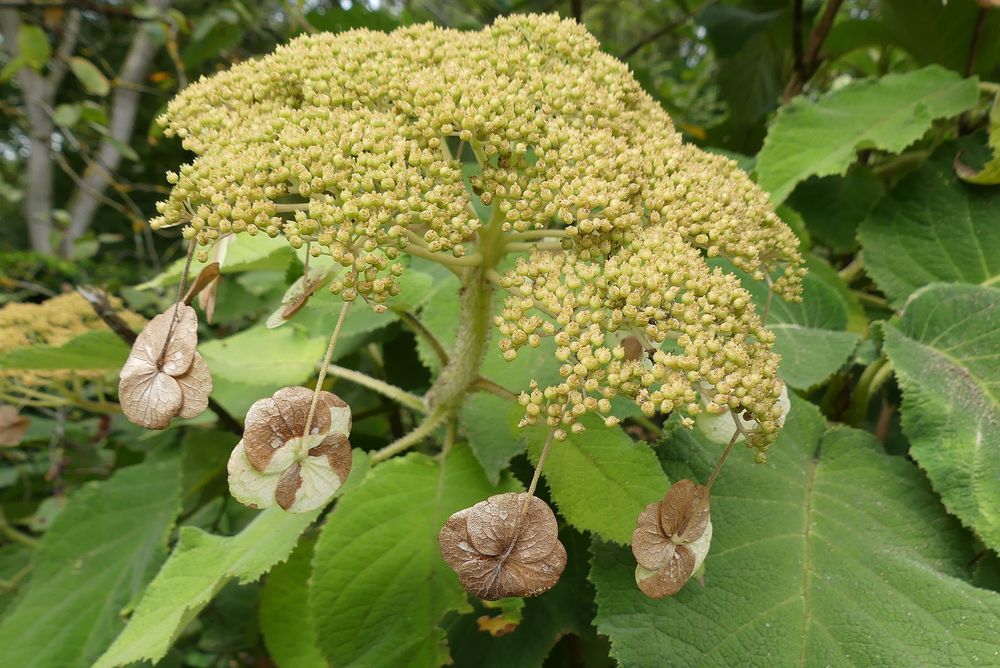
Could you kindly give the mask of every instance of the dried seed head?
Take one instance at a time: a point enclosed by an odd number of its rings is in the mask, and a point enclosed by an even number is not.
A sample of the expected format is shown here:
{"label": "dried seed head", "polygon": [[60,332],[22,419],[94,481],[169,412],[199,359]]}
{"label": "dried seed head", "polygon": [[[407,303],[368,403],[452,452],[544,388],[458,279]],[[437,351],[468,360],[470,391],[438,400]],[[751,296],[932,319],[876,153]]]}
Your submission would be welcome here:
{"label": "dried seed head", "polygon": [[20,415],[18,411],[14,406],[6,405],[0,405],[0,446],[15,446],[20,443],[29,426],[30,421],[27,417]]}
{"label": "dried seed head", "polygon": [[566,564],[567,554],[559,539],[556,518],[548,505],[536,497],[525,493],[508,493],[494,496],[452,515],[439,533],[439,542],[443,558],[458,574],[462,585],[470,593],[484,600],[493,600],[513,596],[535,596],[551,588],[558,580]]}
{"label": "dried seed head", "polygon": [[190,418],[198,415],[206,409],[213,384],[208,366],[195,349],[197,344],[197,315],[192,307],[182,304],[178,304],[153,318],[138,336],[120,375],[119,399],[123,412],[131,422],[150,429],[165,429],[174,417]]}
{"label": "dried seed head", "polygon": [[638,517],[632,540],[632,551],[638,563],[636,570],[636,581],[642,592],[653,599],[676,594],[700,567],[709,549],[712,532],[710,516],[710,500],[704,488],[685,478],[674,484],[662,500],[648,505]]}
{"label": "dried seed head", "polygon": [[348,477],[352,461],[351,448],[348,438],[351,427],[351,411],[346,402],[330,392],[320,391],[315,415],[308,435],[303,436],[314,391],[301,387],[288,387],[275,392],[271,397],[255,402],[247,413],[243,438],[233,451],[228,464],[230,491],[237,500],[251,507],[262,508],[277,505],[288,512],[306,512],[321,507],[330,500]]}

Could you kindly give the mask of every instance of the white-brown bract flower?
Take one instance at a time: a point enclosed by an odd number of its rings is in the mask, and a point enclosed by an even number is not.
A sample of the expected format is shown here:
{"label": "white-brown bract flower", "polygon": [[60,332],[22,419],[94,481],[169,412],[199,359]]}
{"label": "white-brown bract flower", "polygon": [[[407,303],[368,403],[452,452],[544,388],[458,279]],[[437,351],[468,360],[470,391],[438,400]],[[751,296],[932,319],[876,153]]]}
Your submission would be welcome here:
{"label": "white-brown bract flower", "polygon": [[289,512],[307,512],[325,505],[347,479],[352,463],[351,447],[348,438],[351,427],[351,409],[341,398],[329,392],[320,391],[315,415],[308,435],[303,435],[314,391],[303,387],[288,387],[254,403],[247,413],[244,436],[233,451],[228,464],[230,491],[237,500],[251,507],[264,508],[276,505]]}
{"label": "white-brown bract flower", "polygon": [[458,573],[461,584],[470,593],[483,600],[496,600],[501,598],[535,596],[551,588],[558,580],[566,564],[567,554],[558,537],[558,526],[552,510],[537,497],[523,493],[507,493],[494,496],[452,515],[439,534],[440,549],[445,562]]}
{"label": "white-brown bract flower", "polygon": [[648,505],[638,517],[632,540],[632,551],[638,563],[635,576],[637,584],[643,593],[654,599],[675,595],[700,568],[709,550],[712,532],[708,494],[704,488],[687,479],[683,479],[674,484],[663,499]]}
{"label": "white-brown bract flower", "polygon": [[196,350],[198,321],[194,309],[184,304],[178,304],[152,319],[138,336],[120,375],[119,399],[123,412],[132,423],[151,429],[165,429],[174,417],[190,418],[198,415],[206,409],[213,385],[208,365]]}

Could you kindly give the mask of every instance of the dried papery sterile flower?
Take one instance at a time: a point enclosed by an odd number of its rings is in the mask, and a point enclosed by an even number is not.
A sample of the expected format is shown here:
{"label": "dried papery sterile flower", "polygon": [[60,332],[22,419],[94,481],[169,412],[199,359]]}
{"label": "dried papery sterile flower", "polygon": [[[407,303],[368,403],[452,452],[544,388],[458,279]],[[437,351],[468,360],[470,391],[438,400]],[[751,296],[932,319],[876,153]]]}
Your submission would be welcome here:
{"label": "dried papery sterile flower", "polygon": [[184,304],[178,304],[153,318],[138,336],[120,375],[119,399],[124,415],[134,423],[150,429],[165,429],[174,417],[190,418],[198,415],[206,409],[213,385],[208,365],[196,351],[198,322],[194,309]]}
{"label": "dried papery sterile flower", "polygon": [[267,328],[275,328],[281,326],[295,315],[305,306],[309,299],[327,280],[330,274],[329,268],[317,267],[307,271],[304,275],[295,281],[286,291],[283,297],[281,306],[267,319],[266,324]]}
{"label": "dried papery sterile flower", "polygon": [[635,576],[639,588],[652,599],[675,595],[701,566],[708,552],[712,534],[710,515],[710,501],[707,489],[684,478],[673,485],[662,500],[648,505],[637,518],[637,527],[633,533],[632,550],[638,563]]}
{"label": "dried papery sterile flower", "polygon": [[14,406],[6,405],[0,405],[0,446],[15,446],[20,443],[28,429],[30,422],[29,418],[22,416]]}
{"label": "dried papery sterile flower", "polygon": [[558,580],[566,564],[567,554],[558,537],[558,526],[552,510],[537,497],[524,493],[508,493],[494,496],[452,515],[439,534],[439,542],[443,559],[458,573],[461,584],[468,592],[483,600],[493,600],[513,596],[524,597],[537,595],[551,588]]}
{"label": "dried papery sterile flower", "polygon": [[320,391],[315,415],[308,436],[304,434],[314,391],[303,387],[288,387],[277,391],[271,397],[256,401],[247,412],[244,436],[232,453],[228,465],[230,491],[237,500],[251,507],[262,508],[277,505],[288,512],[306,512],[320,507],[329,501],[347,479],[352,463],[351,447],[348,439],[351,427],[351,411],[347,403],[331,392]]}

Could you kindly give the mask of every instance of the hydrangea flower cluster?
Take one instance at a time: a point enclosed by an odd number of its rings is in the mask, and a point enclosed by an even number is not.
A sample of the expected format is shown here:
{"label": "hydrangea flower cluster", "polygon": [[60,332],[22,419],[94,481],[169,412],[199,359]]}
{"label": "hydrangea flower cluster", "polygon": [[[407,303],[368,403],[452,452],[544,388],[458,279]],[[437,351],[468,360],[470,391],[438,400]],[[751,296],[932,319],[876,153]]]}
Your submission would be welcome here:
{"label": "hydrangea flower cluster", "polygon": [[[763,451],[776,437],[781,413],[774,342],[738,279],[714,264],[716,257],[768,283],[779,297],[798,299],[803,268],[794,234],[771,210],[767,196],[730,160],[683,143],[667,114],[641,89],[624,64],[604,53],[581,25],[552,16],[518,16],[501,19],[481,32],[459,32],[421,24],[386,34],[366,31],[302,36],[268,56],[243,63],[190,86],[171,102],[161,122],[197,157],[168,178],[174,185],[153,227],[186,224],[185,236],[204,246],[233,231],[285,236],[294,248],[308,243],[312,255],[328,254],[345,269],[330,284],[347,302],[362,297],[378,308],[399,289],[403,253],[436,259],[458,270],[478,269],[510,293],[496,318],[504,357],[513,360],[521,349],[554,338],[563,380],[549,387],[532,387],[521,395],[525,424],[547,421],[557,440],[582,429],[581,416],[595,412],[614,424],[611,403],[617,397],[632,398],[645,413],[681,411],[688,427],[700,413],[741,415],[757,424],[748,443]],[[504,254],[528,252],[503,274],[496,270]],[[642,354],[627,354],[625,338],[638,340]]]}

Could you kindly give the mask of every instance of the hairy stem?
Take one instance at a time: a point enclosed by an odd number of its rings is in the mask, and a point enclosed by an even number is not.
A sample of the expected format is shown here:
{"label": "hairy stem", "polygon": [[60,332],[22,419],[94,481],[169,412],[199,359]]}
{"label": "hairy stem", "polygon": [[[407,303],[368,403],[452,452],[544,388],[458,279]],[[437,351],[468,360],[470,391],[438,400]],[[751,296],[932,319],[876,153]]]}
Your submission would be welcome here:
{"label": "hairy stem", "polygon": [[433,434],[440,424],[451,415],[450,411],[439,407],[412,431],[401,438],[393,442],[372,454],[370,460],[373,465],[385,460],[419,443]]}
{"label": "hairy stem", "polygon": [[395,401],[401,405],[421,413],[426,413],[427,409],[421,398],[387,382],[372,377],[367,374],[332,364],[327,364],[327,371],[330,375],[361,385]]}
{"label": "hairy stem", "polygon": [[305,427],[303,431],[303,436],[308,436],[315,416],[319,398],[319,394],[322,388],[342,326],[345,321],[351,302],[345,301],[331,337],[320,368],[309,411],[307,417]]}
{"label": "hairy stem", "polygon": [[489,272],[503,257],[503,241],[501,228],[503,216],[498,207],[493,213],[490,222],[480,231],[479,252],[483,261],[482,265],[467,269],[464,273],[459,297],[460,303],[459,325],[454,346],[449,357],[449,361],[427,394],[428,404],[435,407],[443,407],[450,411],[457,410],[469,388],[478,377],[489,339],[492,311],[493,286],[488,277]]}
{"label": "hairy stem", "polygon": [[867,366],[863,371],[853,392],[850,406],[846,412],[845,419],[849,424],[858,425],[866,416],[871,399],[892,372],[892,363],[883,355]]}

